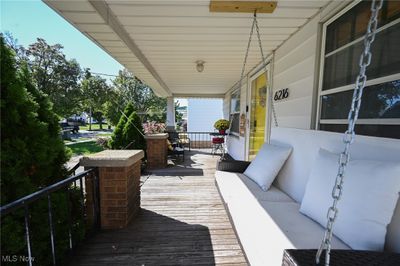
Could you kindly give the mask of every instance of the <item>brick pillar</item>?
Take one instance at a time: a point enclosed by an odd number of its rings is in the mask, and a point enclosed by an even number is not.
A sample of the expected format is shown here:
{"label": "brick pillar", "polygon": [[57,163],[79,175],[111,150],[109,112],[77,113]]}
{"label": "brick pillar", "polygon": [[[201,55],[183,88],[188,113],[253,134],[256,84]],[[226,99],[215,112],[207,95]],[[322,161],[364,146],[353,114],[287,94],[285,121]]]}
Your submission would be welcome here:
{"label": "brick pillar", "polygon": [[150,134],[145,136],[147,148],[146,150],[147,156],[147,168],[150,169],[158,169],[167,167],[167,155],[168,151],[167,142],[168,134],[166,133],[161,133],[159,134]]}
{"label": "brick pillar", "polygon": [[[107,150],[102,152],[87,156],[82,158],[80,163],[86,168],[91,167],[98,167],[99,179],[100,205],[100,223],[102,229],[114,229],[126,227],[133,219],[137,214],[140,208],[140,180],[141,160],[144,156],[144,152],[140,150]],[[90,216],[91,202],[92,193],[89,182],[87,182],[86,192],[88,209],[88,216]]]}

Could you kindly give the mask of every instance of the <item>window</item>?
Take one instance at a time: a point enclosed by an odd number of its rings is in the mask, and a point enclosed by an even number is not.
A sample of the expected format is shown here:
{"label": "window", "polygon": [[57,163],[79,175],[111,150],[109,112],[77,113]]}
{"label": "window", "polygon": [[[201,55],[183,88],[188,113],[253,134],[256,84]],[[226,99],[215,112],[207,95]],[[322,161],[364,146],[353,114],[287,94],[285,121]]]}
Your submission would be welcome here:
{"label": "window", "polygon": [[231,94],[230,111],[230,120],[231,124],[230,128],[230,132],[231,134],[239,136],[240,118],[240,89],[236,89],[238,90],[234,90]]}
{"label": "window", "polygon": [[[320,106],[319,129],[328,131],[343,132],[347,129],[347,117],[352,98],[354,83],[359,71],[358,63],[363,46],[363,39],[370,15],[370,1],[362,1],[334,20],[324,25],[325,41],[325,48],[322,55],[322,79],[320,85],[320,96],[319,100]],[[356,128],[356,134],[395,138],[400,138],[400,52],[399,48],[400,38],[400,1],[385,1],[379,16],[379,22],[377,34],[371,50],[372,54],[372,61],[366,72],[368,79],[363,95],[361,108]]]}

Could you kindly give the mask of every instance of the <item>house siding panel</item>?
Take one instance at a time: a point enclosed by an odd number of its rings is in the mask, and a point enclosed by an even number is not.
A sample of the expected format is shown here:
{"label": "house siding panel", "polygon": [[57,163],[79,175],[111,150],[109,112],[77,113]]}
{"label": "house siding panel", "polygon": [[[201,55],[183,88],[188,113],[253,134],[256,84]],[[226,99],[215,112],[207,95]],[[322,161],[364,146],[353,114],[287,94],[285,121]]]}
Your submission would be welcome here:
{"label": "house siding panel", "polygon": [[292,127],[304,129],[309,129],[311,124],[312,108],[312,96],[314,88],[315,68],[316,58],[317,40],[318,24],[319,18],[315,17],[281,47],[276,51],[274,61],[273,83],[274,91],[285,88],[289,88],[289,99],[275,103],[279,126],[286,127]]}

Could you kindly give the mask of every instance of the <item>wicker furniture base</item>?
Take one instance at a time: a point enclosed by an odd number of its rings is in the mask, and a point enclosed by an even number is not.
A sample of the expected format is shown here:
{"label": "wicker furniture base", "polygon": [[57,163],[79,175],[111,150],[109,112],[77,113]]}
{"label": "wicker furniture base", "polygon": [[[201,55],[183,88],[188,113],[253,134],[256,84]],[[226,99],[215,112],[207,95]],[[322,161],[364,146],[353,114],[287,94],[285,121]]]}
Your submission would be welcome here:
{"label": "wicker furniture base", "polygon": [[[361,251],[351,250],[332,250],[331,253],[330,266],[344,266],[348,265],[355,266],[400,266],[400,254],[397,253],[383,252]],[[316,265],[315,261],[315,257],[317,250],[306,250],[302,249],[296,250],[294,249],[284,250],[282,266],[305,266]],[[323,253],[321,260],[319,265],[323,266],[325,261],[325,254]]]}
{"label": "wicker furniture base", "polygon": [[217,166],[216,169],[220,171],[232,172],[243,173],[247,168],[251,162],[246,161],[234,160],[228,157],[229,158],[224,158],[224,159],[217,162]]}

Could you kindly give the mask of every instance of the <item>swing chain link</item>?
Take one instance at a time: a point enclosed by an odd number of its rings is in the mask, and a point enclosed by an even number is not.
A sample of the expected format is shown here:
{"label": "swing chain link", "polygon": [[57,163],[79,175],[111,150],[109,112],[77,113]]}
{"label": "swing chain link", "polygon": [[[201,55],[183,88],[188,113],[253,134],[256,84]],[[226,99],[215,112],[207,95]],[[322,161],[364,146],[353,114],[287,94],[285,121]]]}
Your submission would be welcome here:
{"label": "swing chain link", "polygon": [[247,47],[245,56],[242,68],[241,75],[239,83],[239,90],[241,90],[242,84],[243,78],[244,80],[244,76],[247,60],[249,53],[252,38],[255,22],[254,18],[253,20],[249,37]]}
{"label": "swing chain link", "polygon": [[[266,80],[268,80],[267,73],[267,62],[263,52],[262,43],[260,35],[258,23],[257,19],[256,10],[254,13],[254,22],[256,30],[258,41],[259,46],[262,59],[262,63],[264,68],[264,73],[266,77]],[[278,123],[277,119],[276,114],[273,97],[272,95],[273,93],[271,86],[268,86],[268,93],[270,101],[271,109],[275,127],[278,127]]]}
{"label": "swing chain link", "polygon": [[378,15],[383,4],[383,0],[373,0],[371,4],[371,16],[367,27],[367,31],[364,40],[364,49],[360,57],[359,64],[360,70],[356,80],[351,106],[348,116],[348,128],[344,134],[343,141],[345,145],[344,151],[340,155],[338,163],[339,165],[334,187],[332,193],[333,202],[331,207],[329,207],[327,214],[327,224],[325,233],[320,247],[316,255],[316,263],[319,264],[321,254],[325,249],[325,266],[329,266],[330,262],[331,241],[333,233],[333,226],[338,214],[338,210],[337,206],[342,194],[346,167],[350,159],[350,145],[354,142],[355,132],[354,130],[356,122],[358,118],[359,112],[361,105],[361,99],[363,94],[363,90],[366,84],[367,78],[365,73],[368,66],[370,65],[372,56],[370,49],[371,49],[371,45],[374,40],[378,24]]}
{"label": "swing chain link", "polygon": [[[265,75],[267,75],[267,64],[262,45],[259,29],[256,12],[258,11],[256,10],[255,9],[251,28],[245,56],[242,68],[241,75],[239,83],[239,89],[241,89],[245,71],[247,61],[250,49],[252,37],[254,30],[255,27],[256,29],[257,37],[261,55],[263,67],[264,67]],[[275,126],[278,127],[278,125],[274,103],[272,93],[273,93],[272,89],[269,85],[268,88],[268,93],[270,100],[271,104],[271,108]]]}

